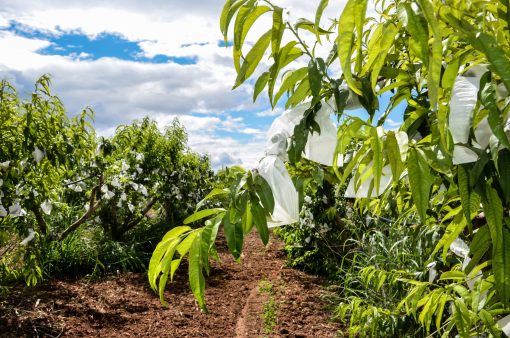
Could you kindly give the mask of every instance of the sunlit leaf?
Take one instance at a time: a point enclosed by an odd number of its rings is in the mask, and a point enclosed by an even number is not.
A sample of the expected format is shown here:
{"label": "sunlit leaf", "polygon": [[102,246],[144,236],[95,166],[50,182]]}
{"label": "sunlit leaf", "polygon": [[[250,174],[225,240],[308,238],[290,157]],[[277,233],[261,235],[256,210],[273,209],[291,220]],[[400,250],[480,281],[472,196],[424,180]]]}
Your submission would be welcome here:
{"label": "sunlit leaf", "polygon": [[[361,88],[359,84],[354,79],[351,67],[353,67],[351,63],[356,37],[361,44],[361,34],[359,34],[362,29],[362,22],[365,16],[367,1],[365,0],[349,0],[344,8],[339,20],[338,29],[338,38],[337,42],[338,50],[338,54],[344,77],[347,83],[352,90],[359,95],[362,95]],[[361,55],[357,56],[361,58]]]}
{"label": "sunlit leaf", "polygon": [[270,29],[264,34],[258,40],[251,49],[246,56],[244,61],[239,71],[233,88],[236,88],[252,75],[263,56],[266,50],[269,45],[272,30]]}
{"label": "sunlit leaf", "polygon": [[408,169],[408,174],[413,200],[420,216],[422,222],[425,223],[427,218],[427,212],[429,205],[431,187],[433,182],[433,176],[431,175],[429,166],[422,150],[415,148],[409,148]]}
{"label": "sunlit leaf", "polygon": [[212,215],[214,215],[225,211],[225,209],[223,208],[214,208],[212,209],[206,209],[198,211],[193,214],[185,219],[183,222],[185,224],[189,224]]}

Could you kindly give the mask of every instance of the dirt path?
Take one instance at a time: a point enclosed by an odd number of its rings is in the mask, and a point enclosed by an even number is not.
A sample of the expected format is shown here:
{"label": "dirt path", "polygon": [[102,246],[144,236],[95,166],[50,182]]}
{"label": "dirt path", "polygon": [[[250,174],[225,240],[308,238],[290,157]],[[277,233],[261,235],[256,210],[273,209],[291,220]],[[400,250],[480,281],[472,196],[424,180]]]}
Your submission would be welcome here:
{"label": "dirt path", "polygon": [[331,314],[325,310],[328,294],[320,285],[320,280],[301,272],[284,267],[285,258],[279,241],[272,239],[270,245],[265,248],[256,236],[251,235],[246,240],[242,263],[235,263],[224,248],[219,248],[222,264],[214,263],[211,274],[207,280],[206,299],[210,313],[206,315],[199,312],[186,280],[186,274],[183,269],[165,295],[170,307],[163,308],[148,286],[146,275],[131,273],[91,283],[79,281],[52,281],[31,289],[23,288],[15,289],[5,298],[0,298],[0,337],[164,337],[335,337],[339,325],[330,321]]}

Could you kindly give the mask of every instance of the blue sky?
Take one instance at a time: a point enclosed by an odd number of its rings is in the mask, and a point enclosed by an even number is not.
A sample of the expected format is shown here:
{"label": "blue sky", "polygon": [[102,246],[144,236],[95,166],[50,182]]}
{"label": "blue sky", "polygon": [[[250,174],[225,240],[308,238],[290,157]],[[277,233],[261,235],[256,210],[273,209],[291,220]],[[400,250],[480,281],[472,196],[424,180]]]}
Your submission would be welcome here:
{"label": "blue sky", "polygon": [[[220,0],[159,1],[112,0],[107,4],[98,0],[90,0],[87,4],[74,0],[35,1],[31,0],[16,2],[0,0],[0,77],[10,79],[21,93],[31,93],[34,82],[41,74],[51,73],[54,90],[62,99],[71,116],[88,105],[96,112],[95,127],[102,135],[110,135],[117,125],[130,122],[148,115],[164,126],[177,116],[188,130],[191,147],[197,151],[209,153],[215,167],[237,164],[253,167],[264,152],[265,133],[274,118],[283,111],[281,106],[272,112],[263,94],[256,103],[252,103],[252,84],[244,85],[234,91],[230,90],[236,77],[231,58],[231,48],[225,48],[218,26],[219,14],[224,1]],[[287,0],[281,2],[299,17],[309,13],[316,6],[305,0]],[[401,119],[402,106],[389,117],[387,128],[394,128]],[[385,106],[390,96],[386,94],[381,100],[381,107]],[[363,115],[362,111],[352,113]]]}

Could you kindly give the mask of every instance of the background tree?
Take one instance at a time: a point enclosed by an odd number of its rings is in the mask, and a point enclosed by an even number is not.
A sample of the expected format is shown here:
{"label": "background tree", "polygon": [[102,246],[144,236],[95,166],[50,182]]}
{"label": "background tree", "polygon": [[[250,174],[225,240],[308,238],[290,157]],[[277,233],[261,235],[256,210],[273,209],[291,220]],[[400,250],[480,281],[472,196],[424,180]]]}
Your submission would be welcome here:
{"label": "background tree", "polygon": [[61,273],[83,275],[119,270],[144,270],[155,243],[167,229],[181,223],[184,218],[203,197],[212,184],[213,174],[208,159],[193,152],[187,146],[187,134],[177,120],[160,132],[155,122],[147,118],[129,125],[120,126],[111,138],[97,137],[92,126],[93,113],[89,108],[70,119],[61,100],[50,92],[50,77],[44,76],[37,81],[34,92],[24,100],[7,81],[0,82],[0,283],[3,287],[22,278],[30,285],[34,285],[41,279]]}

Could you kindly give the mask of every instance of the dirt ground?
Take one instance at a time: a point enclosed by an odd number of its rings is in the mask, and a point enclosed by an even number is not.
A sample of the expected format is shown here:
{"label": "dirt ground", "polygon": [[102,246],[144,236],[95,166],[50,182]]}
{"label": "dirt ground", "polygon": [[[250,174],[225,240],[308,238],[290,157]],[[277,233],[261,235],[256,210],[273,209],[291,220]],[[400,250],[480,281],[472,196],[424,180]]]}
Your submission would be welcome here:
{"label": "dirt ground", "polygon": [[[94,282],[54,280],[31,288],[22,287],[16,288],[5,298],[0,298],[0,337],[290,337],[312,337],[323,338],[336,336],[339,325],[330,320],[331,314],[328,310],[330,295],[321,285],[321,280],[316,277],[285,267],[285,259],[281,242],[273,238],[267,248],[262,245],[256,234],[247,237],[241,263],[236,263],[223,246],[218,247],[222,263],[213,262],[211,274],[207,279],[206,300],[210,314],[204,314],[199,311],[188,284],[186,270],[180,270],[176,281],[167,289],[166,296],[169,306],[162,307],[157,296],[151,291],[145,274],[131,273],[113,276]],[[272,285],[273,305],[275,324],[269,333],[262,313],[270,295],[261,291],[261,285]]]}

